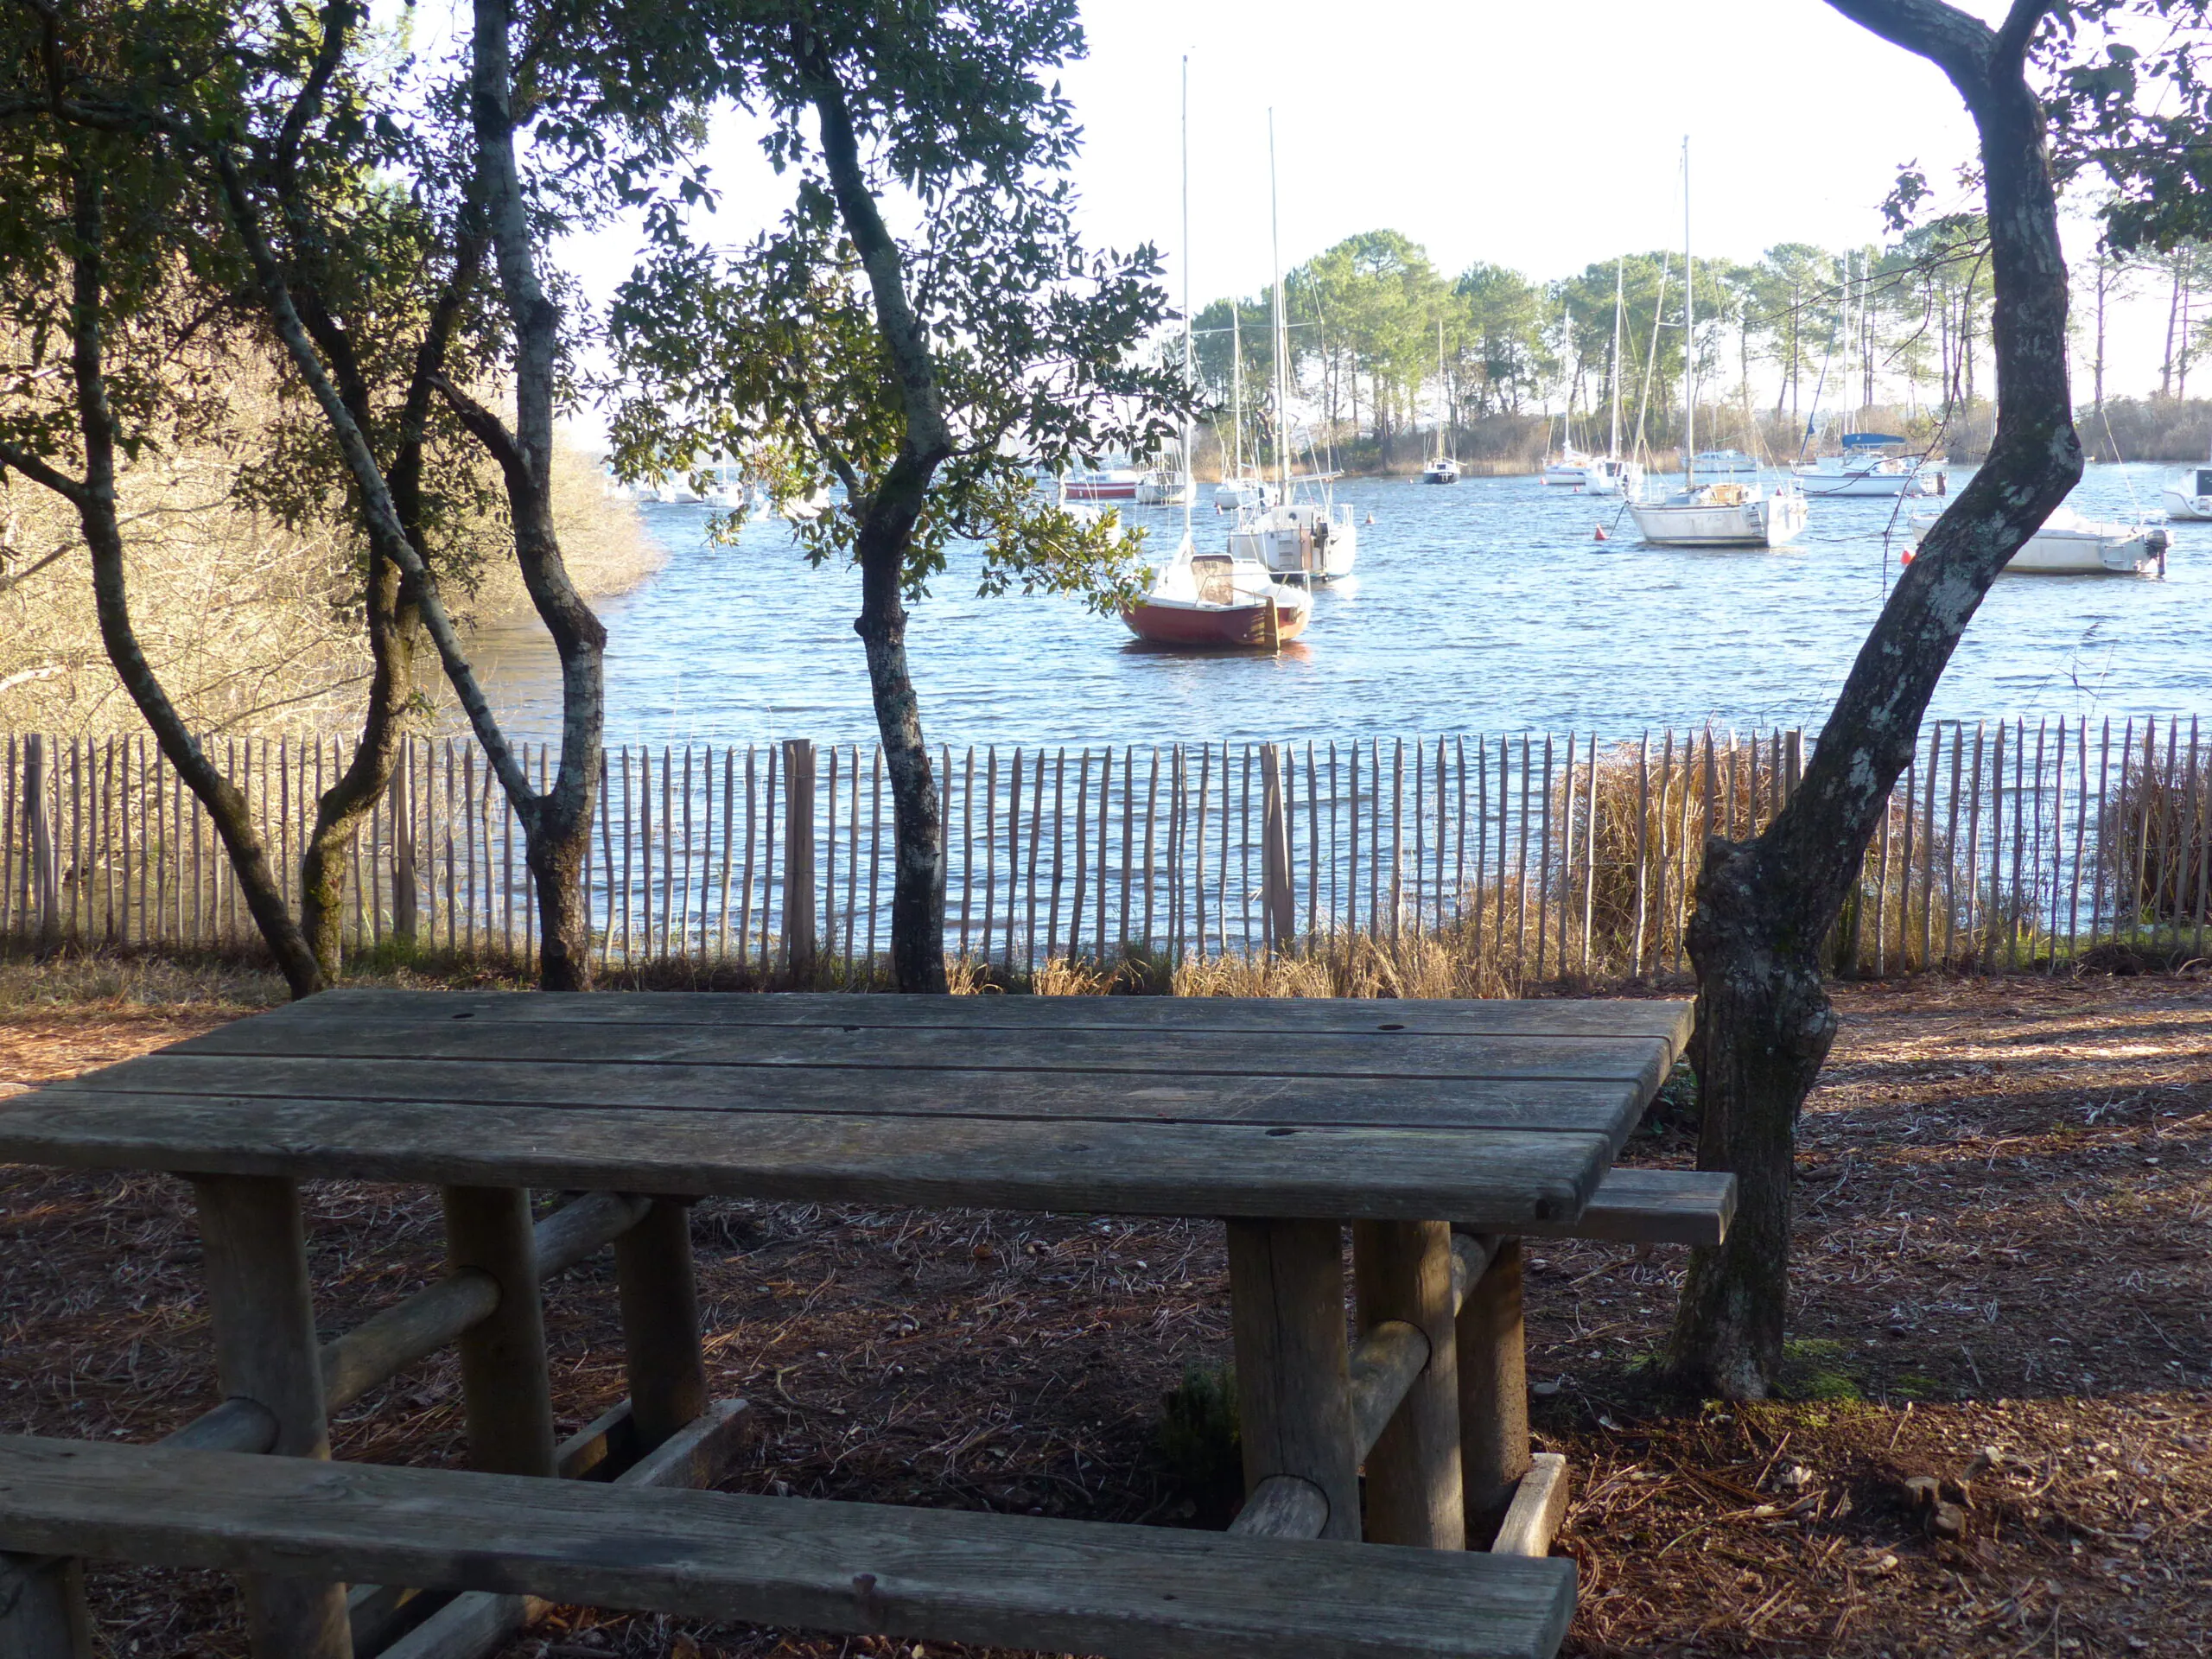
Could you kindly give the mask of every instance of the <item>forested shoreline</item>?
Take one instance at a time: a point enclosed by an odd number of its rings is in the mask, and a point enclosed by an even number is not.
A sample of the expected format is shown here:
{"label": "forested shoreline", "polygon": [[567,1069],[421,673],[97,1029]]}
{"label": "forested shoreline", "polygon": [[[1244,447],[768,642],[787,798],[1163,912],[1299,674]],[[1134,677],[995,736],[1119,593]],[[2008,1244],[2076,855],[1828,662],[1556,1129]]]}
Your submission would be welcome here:
{"label": "forested shoreline", "polygon": [[[1527,471],[1558,438],[1560,410],[1572,410],[1575,442],[1605,445],[1618,373],[1624,444],[1664,455],[1682,436],[1683,262],[1680,251],[1629,252],[1549,282],[1486,261],[1450,276],[1412,238],[1386,228],[1346,238],[1286,274],[1281,290],[1294,395],[1312,406],[1333,464],[1351,472],[1416,471],[1442,416],[1459,457],[1474,471]],[[1913,226],[1891,245],[1831,250],[1800,243],[1778,244],[1753,263],[1696,258],[1694,368],[1700,437],[1789,454],[1847,411],[1972,461],[1988,442],[1995,388],[1989,338],[1991,286],[1986,225],[1979,215],[1952,214]],[[2212,435],[2212,404],[2190,396],[2190,377],[2212,343],[2212,322],[2197,315],[2212,260],[2197,243],[2161,254],[2094,256],[2075,273],[2074,331],[2085,442],[2094,460],[2184,461],[2203,458]],[[1268,389],[1274,373],[1273,289],[1209,302],[1193,317],[1198,373],[1221,412],[1213,431],[1224,452],[1234,446],[1229,411],[1242,406],[1246,456],[1268,448]],[[2107,388],[2107,317],[2116,300],[2154,294],[2169,311],[2158,381],[2144,397]]]}

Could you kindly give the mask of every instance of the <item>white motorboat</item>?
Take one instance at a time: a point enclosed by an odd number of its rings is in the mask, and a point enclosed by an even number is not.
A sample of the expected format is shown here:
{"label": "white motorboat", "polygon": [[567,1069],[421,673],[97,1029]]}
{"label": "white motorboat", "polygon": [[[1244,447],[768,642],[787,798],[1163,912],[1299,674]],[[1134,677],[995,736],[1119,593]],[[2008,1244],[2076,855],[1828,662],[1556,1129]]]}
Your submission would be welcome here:
{"label": "white motorboat", "polygon": [[2186,469],[2170,480],[2164,491],[2163,504],[2169,518],[2185,520],[2212,520],[2212,466]]}
{"label": "white motorboat", "polygon": [[1696,452],[1692,467],[1694,474],[1712,481],[1758,477],[1761,466],[1756,458],[1738,449],[1731,448]]}
{"label": "white motorboat", "polygon": [[1939,496],[1948,493],[1948,474],[1922,456],[1885,453],[1902,446],[1906,440],[1889,434],[1847,433],[1841,439],[1845,452],[1792,468],[1796,484],[1808,498],[1896,499],[1901,498]]}
{"label": "white motorboat", "polygon": [[1793,540],[1803,531],[1808,517],[1804,496],[1787,486],[1768,496],[1755,484],[1724,480],[1708,483],[1692,483],[1657,501],[1630,500],[1626,506],[1644,540],[1656,545],[1693,547],[1779,547]]}
{"label": "white motorboat", "polygon": [[[2163,524],[2146,518],[2132,523],[2090,520],[2063,505],[2050,514],[2041,527],[2007,563],[2005,574],[2039,575],[2164,575],[2170,537]],[[1910,563],[1926,534],[1938,520],[1938,515],[1926,514],[1910,519],[1908,533],[1910,549],[1904,557]]]}

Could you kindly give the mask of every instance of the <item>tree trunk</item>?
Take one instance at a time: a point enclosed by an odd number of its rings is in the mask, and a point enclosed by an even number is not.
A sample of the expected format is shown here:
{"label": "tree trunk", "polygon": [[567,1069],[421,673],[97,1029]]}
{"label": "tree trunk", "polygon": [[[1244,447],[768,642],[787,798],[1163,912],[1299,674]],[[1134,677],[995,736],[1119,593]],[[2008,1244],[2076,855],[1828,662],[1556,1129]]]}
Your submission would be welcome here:
{"label": "tree trunk", "polygon": [[116,432],[107,394],[102,321],[105,220],[102,183],[86,171],[75,182],[73,221],[77,246],[73,261],[73,360],[79,430],[86,454],[86,477],[81,486],[61,492],[73,500],[89,549],[99,626],[110,663],[179,776],[205,807],[226,849],[250,912],[296,999],[324,988],[324,973],[286,905],[245,795],[210,762],[143,655],[130,614],[115,488]]}
{"label": "tree trunk", "polygon": [[1925,538],[1856,658],[1797,791],[1762,836],[1744,844],[1715,839],[1707,845],[1689,943],[1699,978],[1699,1027],[1692,1046],[1703,1115],[1700,1166],[1734,1171],[1740,1181],[1739,1214],[1724,1245],[1694,1252],[1669,1350],[1669,1369],[1683,1383],[1732,1397],[1760,1397],[1772,1386],[1783,1358],[1795,1124],[1834,1034],[1835,1022],[1818,974],[1818,950],[1853,886],[1896,780],[1910,760],[1921,719],[1953,650],[1999,571],[2078,480],[2082,468],[2065,366],[2067,293],[2042,111],[2024,78],[2024,51],[2044,8],[2021,0],[1999,32],[1936,0],[1830,0],[1839,11],[1942,67],[1966,100],[1980,137],[1995,280],[1993,335],[1999,369],[1997,428],[1988,459]]}
{"label": "tree trunk", "polygon": [[803,22],[791,28],[792,49],[820,120],[823,159],[842,220],[867,273],[878,327],[898,377],[905,419],[899,454],[868,499],[850,504],[861,518],[856,546],[863,579],[862,611],[855,626],[866,647],[874,704],[893,794],[895,836],[894,894],[891,946],[895,988],[901,993],[944,993],[948,988],[944,957],[943,833],[940,801],[927,752],[905,647],[906,614],[901,595],[907,552],[935,471],[954,452],[951,432],[944,416],[930,342],[910,308],[899,249],[886,227],[868,183],[844,90]]}
{"label": "tree trunk", "polygon": [[855,626],[864,644],[874,702],[894,806],[894,884],[890,946],[894,985],[902,993],[943,993],[949,988],[944,957],[944,844],[940,798],[923,731],[905,646],[906,615],[899,584],[912,518],[902,530],[894,524],[863,525],[861,541],[864,606]]}

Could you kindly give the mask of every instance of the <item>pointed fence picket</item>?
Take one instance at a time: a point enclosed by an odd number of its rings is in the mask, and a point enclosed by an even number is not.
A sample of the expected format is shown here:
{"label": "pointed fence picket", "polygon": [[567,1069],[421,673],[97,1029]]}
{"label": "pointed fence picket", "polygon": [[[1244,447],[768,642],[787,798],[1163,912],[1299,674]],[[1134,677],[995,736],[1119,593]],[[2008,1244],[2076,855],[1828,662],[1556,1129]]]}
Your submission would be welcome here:
{"label": "pointed fence picket", "polygon": [[[1491,963],[1506,987],[1678,973],[1704,839],[1758,834],[1793,795],[1806,758],[1802,733],[1695,730],[1610,741],[1576,733],[1152,746],[971,747],[932,756],[944,805],[946,951],[1001,972],[1031,972],[1054,960],[1168,959],[1321,951],[1437,937]],[[2195,718],[1932,721],[1893,791],[1829,948],[1838,972],[2050,969],[2102,950],[2201,957],[2212,921],[2212,757]],[[725,963],[857,985],[888,942],[893,841],[880,751],[793,740],[767,746],[618,746],[603,758],[586,887],[597,959],[607,969]],[[251,945],[254,930],[219,839],[201,805],[143,734],[87,739],[22,733],[0,737],[0,941],[222,951]],[[342,948],[351,956],[391,949],[529,964],[537,916],[521,823],[471,747],[418,736],[406,741],[391,783],[339,857]],[[243,795],[290,905],[320,798],[350,761],[340,744],[283,734],[209,740],[203,749]],[[555,757],[525,745],[524,775],[544,779]]]}

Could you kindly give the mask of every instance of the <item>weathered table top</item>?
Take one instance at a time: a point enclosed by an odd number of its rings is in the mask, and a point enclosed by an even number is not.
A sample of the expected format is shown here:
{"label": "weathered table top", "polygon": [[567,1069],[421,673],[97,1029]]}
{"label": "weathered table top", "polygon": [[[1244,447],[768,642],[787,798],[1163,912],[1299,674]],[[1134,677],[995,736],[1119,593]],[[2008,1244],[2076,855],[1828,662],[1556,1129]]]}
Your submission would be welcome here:
{"label": "weathered table top", "polygon": [[331,991],[0,1105],[0,1160],[97,1167],[1154,1214],[1454,1220],[1496,1228],[1574,1219],[1688,1038],[1690,1005],[1660,1001],[1384,1001],[1076,997],[482,994]]}

